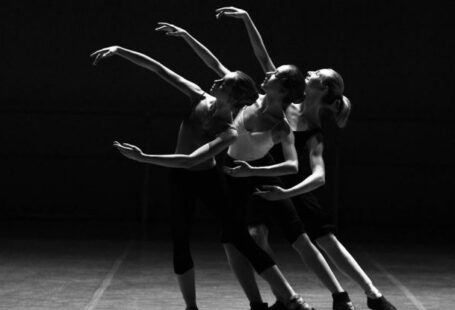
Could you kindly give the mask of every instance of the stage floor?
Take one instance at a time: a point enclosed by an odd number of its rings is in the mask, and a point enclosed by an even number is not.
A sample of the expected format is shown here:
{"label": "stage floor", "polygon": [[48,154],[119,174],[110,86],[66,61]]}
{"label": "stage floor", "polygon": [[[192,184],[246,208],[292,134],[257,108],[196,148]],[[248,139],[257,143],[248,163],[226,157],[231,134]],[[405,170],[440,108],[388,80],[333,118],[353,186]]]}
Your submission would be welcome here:
{"label": "stage floor", "polygon": [[[26,236],[2,238],[0,253],[0,309],[16,310],[23,309],[100,309],[120,309],[184,310],[184,305],[172,269],[172,254],[169,239],[164,231],[146,240],[130,240],[110,238],[103,239],[97,238],[37,237]],[[455,310],[455,253],[452,245],[425,243],[421,244],[361,241],[351,242],[345,244],[376,285],[400,310]],[[192,247],[196,266],[198,298],[200,309],[214,310],[222,309],[243,310],[248,309],[248,303],[227,264],[221,246],[210,236],[196,236]],[[287,245],[279,240],[273,240],[272,246],[276,252],[281,269],[296,291],[304,296],[306,300],[319,310],[331,309],[331,295],[299,259],[297,254]],[[335,272],[358,309],[367,309],[363,292],[353,281],[340,273]],[[259,279],[265,301],[273,302],[273,298],[267,285]]]}

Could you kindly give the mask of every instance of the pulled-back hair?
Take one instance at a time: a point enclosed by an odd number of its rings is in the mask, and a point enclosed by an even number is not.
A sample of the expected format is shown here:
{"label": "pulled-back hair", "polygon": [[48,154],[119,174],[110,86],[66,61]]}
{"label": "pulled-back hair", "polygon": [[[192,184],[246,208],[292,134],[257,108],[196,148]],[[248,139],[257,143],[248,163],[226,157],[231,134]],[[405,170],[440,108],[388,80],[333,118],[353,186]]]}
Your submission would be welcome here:
{"label": "pulled-back hair", "polygon": [[330,71],[330,74],[326,75],[321,75],[321,81],[322,85],[327,87],[328,91],[326,95],[322,99],[323,103],[330,106],[335,105],[334,113],[334,117],[337,124],[339,128],[345,127],[351,111],[351,102],[347,97],[343,95],[344,89],[344,81],[339,73],[332,69],[324,69]]}
{"label": "pulled-back hair", "polygon": [[235,101],[234,108],[239,109],[244,106],[253,104],[257,100],[259,95],[258,90],[254,81],[250,76],[241,71],[235,71],[236,75],[234,82],[232,86],[232,91],[231,95]]}
{"label": "pulled-back hair", "polygon": [[289,92],[283,100],[286,106],[293,102],[298,102],[303,100],[303,96],[305,85],[305,78],[301,71],[297,66],[293,65],[286,65],[289,69],[280,73],[280,78],[283,81],[282,86]]}

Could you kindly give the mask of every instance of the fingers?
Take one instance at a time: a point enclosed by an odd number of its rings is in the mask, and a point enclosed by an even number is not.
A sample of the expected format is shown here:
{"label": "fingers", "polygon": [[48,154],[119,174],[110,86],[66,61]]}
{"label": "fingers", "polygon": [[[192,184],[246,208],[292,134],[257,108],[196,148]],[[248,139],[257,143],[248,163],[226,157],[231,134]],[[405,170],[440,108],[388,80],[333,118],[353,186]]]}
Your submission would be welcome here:
{"label": "fingers", "polygon": [[231,6],[227,7],[222,7],[215,10],[216,12],[227,11],[225,10],[234,11],[238,10],[238,8]]}
{"label": "fingers", "polygon": [[92,57],[100,53],[106,49],[107,48],[103,48],[103,49],[98,50],[94,52],[89,56]]}
{"label": "fingers", "polygon": [[92,65],[96,66],[98,62],[100,57],[101,57],[101,54],[97,54],[93,62],[92,61]]}
{"label": "fingers", "polygon": [[139,151],[141,150],[136,146],[128,143],[123,143],[123,145],[134,150]]}
{"label": "fingers", "polygon": [[245,167],[249,166],[250,165],[246,162],[241,160],[235,160],[234,163],[240,166]]}
{"label": "fingers", "polygon": [[272,191],[277,189],[277,186],[271,185],[262,185],[261,188],[263,191]]}
{"label": "fingers", "polygon": [[157,24],[161,26],[166,26],[172,28],[176,28],[176,26],[172,24],[165,22],[158,22]]}
{"label": "fingers", "polygon": [[165,26],[162,26],[155,28],[155,31],[165,31],[165,32],[169,31],[173,31],[173,29],[168,26],[164,25]]}

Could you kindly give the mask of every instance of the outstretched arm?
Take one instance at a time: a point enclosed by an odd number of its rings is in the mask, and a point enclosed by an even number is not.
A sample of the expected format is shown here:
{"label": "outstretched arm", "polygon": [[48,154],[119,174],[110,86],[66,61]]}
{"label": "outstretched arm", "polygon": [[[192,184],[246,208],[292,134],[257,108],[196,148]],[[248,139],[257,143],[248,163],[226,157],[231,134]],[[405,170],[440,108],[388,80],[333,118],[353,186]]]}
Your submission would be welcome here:
{"label": "outstretched arm", "polygon": [[137,147],[133,145],[125,143],[114,142],[114,146],[121,152],[121,154],[130,159],[143,163],[158,165],[163,167],[180,168],[191,168],[191,167],[211,159],[222,151],[235,141],[237,137],[236,131],[232,129],[228,129],[216,138],[200,147],[190,154],[189,155],[183,154],[154,155],[150,154],[145,154]]}
{"label": "outstretched arm", "polygon": [[224,16],[232,17],[242,19],[247,29],[248,35],[253,48],[255,54],[264,72],[275,71],[276,68],[271,59],[265,46],[261,36],[258,30],[254,24],[248,13],[244,10],[238,8],[232,7],[224,7],[216,10],[217,14],[217,18]]}
{"label": "outstretched arm", "polygon": [[230,72],[219,60],[212,52],[196,39],[184,29],[168,23],[162,22],[157,23],[160,26],[155,29],[157,31],[164,31],[167,35],[171,36],[182,37],[190,46],[209,68],[211,68],[218,76],[223,77]]}
{"label": "outstretched arm", "polygon": [[124,58],[137,65],[152,71],[158,75],[163,79],[184,93],[193,101],[200,101],[204,93],[200,87],[194,83],[185,79],[159,62],[146,55],[118,46],[112,46],[101,49],[91,54],[91,57],[95,57],[93,64],[94,66],[102,59],[116,55]]}

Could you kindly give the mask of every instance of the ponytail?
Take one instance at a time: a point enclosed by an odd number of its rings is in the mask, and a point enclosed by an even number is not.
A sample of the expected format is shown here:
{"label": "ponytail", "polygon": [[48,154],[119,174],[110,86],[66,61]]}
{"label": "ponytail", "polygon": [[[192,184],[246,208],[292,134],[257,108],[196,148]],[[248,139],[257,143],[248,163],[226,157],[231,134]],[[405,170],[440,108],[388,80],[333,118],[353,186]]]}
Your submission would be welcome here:
{"label": "ponytail", "polygon": [[336,107],[336,111],[334,116],[338,127],[343,128],[346,126],[349,117],[351,112],[351,103],[349,99],[345,96],[343,94],[340,100],[340,98],[335,100]]}

